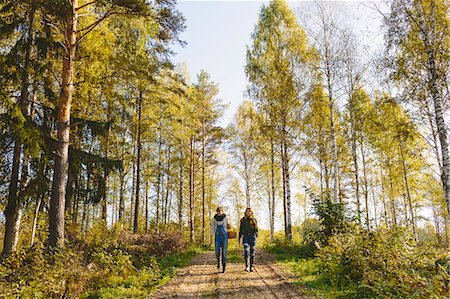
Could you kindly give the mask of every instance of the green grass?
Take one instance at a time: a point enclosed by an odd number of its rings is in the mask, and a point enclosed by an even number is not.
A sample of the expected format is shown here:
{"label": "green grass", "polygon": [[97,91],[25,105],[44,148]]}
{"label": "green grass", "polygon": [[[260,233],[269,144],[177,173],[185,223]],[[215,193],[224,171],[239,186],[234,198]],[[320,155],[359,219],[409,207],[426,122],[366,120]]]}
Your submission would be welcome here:
{"label": "green grass", "polygon": [[145,267],[128,276],[123,276],[109,275],[107,283],[108,287],[102,288],[93,292],[89,292],[81,296],[81,298],[148,298],[149,294],[169,282],[175,275],[177,269],[185,266],[190,263],[190,262],[195,255],[205,251],[205,249],[200,247],[189,247],[186,251],[172,254],[156,260],[156,265]]}
{"label": "green grass", "polygon": [[292,272],[296,275],[297,279],[294,284],[300,286],[307,295],[314,296],[320,298],[346,298],[350,299],[363,298],[361,294],[358,293],[358,288],[356,285],[341,289],[332,286],[331,283],[320,274],[320,262],[317,258],[311,257],[311,251],[303,246],[295,244],[291,244],[284,247],[272,245],[267,245],[266,250],[274,255],[278,264],[286,266],[290,268]]}

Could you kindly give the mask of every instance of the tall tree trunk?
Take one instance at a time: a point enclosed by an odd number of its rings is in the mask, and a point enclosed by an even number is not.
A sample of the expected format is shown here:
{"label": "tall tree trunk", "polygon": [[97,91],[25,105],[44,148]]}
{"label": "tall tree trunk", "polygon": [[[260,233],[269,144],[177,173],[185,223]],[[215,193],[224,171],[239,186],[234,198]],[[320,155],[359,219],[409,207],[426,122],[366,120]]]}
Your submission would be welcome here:
{"label": "tall tree trunk", "polygon": [[437,238],[438,244],[441,244],[442,242],[441,230],[439,218],[439,208],[436,204],[432,203],[432,208],[433,216],[435,231]]}
{"label": "tall tree trunk", "polygon": [[[385,197],[386,191],[385,185],[383,181],[383,178],[381,173],[380,171],[381,194],[381,198],[383,206],[383,210],[385,225],[387,225],[389,228],[388,214],[388,210]],[[381,167],[380,166],[380,170],[381,172]]]}
{"label": "tall tree trunk", "polygon": [[410,215],[411,223],[416,241],[417,241],[417,236],[416,223],[414,215],[412,202],[410,190],[407,173],[406,164],[404,155],[404,151],[402,142],[399,139],[399,148],[401,156],[402,165],[403,175],[405,186],[406,196],[407,198]]}
{"label": "tall tree trunk", "polygon": [[206,235],[205,228],[206,230],[205,221],[205,171],[205,154],[206,150],[205,137],[205,125],[203,120],[202,125],[202,166],[201,164],[202,172],[202,183],[201,181],[202,187],[202,243],[204,244],[206,240]]}
{"label": "tall tree trunk", "polygon": [[4,213],[6,218],[4,244],[2,256],[7,257],[11,252],[15,251],[14,241],[18,232],[15,226],[19,218],[19,211],[20,209],[18,204],[17,199],[19,176],[20,159],[21,151],[21,144],[16,140],[15,142],[12,165],[12,174],[9,186],[8,200],[8,204]]}
{"label": "tall tree trunk", "polygon": [[67,51],[63,57],[62,80],[62,87],[60,99],[57,109],[57,122],[58,126],[57,137],[58,141],[56,146],[54,171],[50,204],[49,219],[49,233],[48,242],[50,247],[57,247],[62,248],[64,245],[64,215],[65,191],[67,174],[70,125],[70,116],[72,97],[74,89],[73,83],[77,36],[77,22],[78,16],[77,12],[78,4],[78,0],[71,0],[72,4],[72,11],[67,20],[67,26],[65,36],[67,44]]}
{"label": "tall tree trunk", "polygon": [[146,178],[145,183],[145,233],[148,233],[149,214],[149,180],[150,179]]}
{"label": "tall tree trunk", "polygon": [[369,207],[369,189],[367,175],[367,166],[365,154],[363,145],[361,140],[361,142],[360,146],[361,152],[363,171],[363,175],[364,193],[365,206],[366,218],[366,229],[370,229]]}
{"label": "tall tree trunk", "polygon": [[[358,221],[361,226],[362,221],[361,220],[361,207],[359,189],[359,171],[358,166],[357,151],[357,147],[356,132],[354,128],[354,117],[353,108],[350,109],[352,109],[351,116],[352,120],[351,125],[351,133],[352,155],[354,167],[355,190],[355,194],[357,206],[357,209]],[[367,202],[366,204],[366,210],[368,207]]]}
{"label": "tall tree trunk", "polygon": [[333,164],[333,199],[336,204],[339,200],[338,170],[337,149],[336,136],[335,130],[334,109],[334,103],[332,90],[331,75],[331,66],[329,65],[330,61],[327,61],[327,80],[328,96],[330,112],[330,118],[331,140],[332,144]]}
{"label": "tall tree trunk", "polygon": [[179,189],[178,208],[179,228],[179,232],[181,236],[183,233],[183,181],[184,177],[183,176],[183,152],[182,154],[183,148],[183,144],[181,140],[180,141],[180,151],[179,172]]}
{"label": "tall tree trunk", "polygon": [[[3,249],[2,256],[6,257],[12,252],[16,250],[16,241],[18,238],[19,227],[20,225],[21,213],[17,197],[18,195],[19,173],[20,165],[20,158],[22,150],[22,145],[17,137],[14,143],[14,145],[10,183],[8,189],[8,200],[6,209],[4,213],[6,219],[5,224],[4,246]],[[33,0],[31,6],[29,17],[28,33],[25,57],[24,58],[24,66],[22,74],[21,91],[21,95],[19,101],[19,105],[24,116],[27,115],[27,106],[30,70],[31,66],[31,61],[30,57],[31,53],[31,49],[34,41],[34,21],[36,6],[36,2]]]}
{"label": "tall tree trunk", "polygon": [[334,111],[333,107],[334,107],[333,103],[330,104],[331,118],[330,116],[331,122],[331,137],[332,141],[333,157],[333,197],[335,203],[339,202],[339,194],[338,173],[338,169],[337,150],[335,129],[334,118]]}
{"label": "tall tree trunk", "polygon": [[[423,40],[428,56],[427,66],[429,78],[428,83],[428,88],[433,99],[435,118],[441,148],[442,160],[442,179],[443,189],[447,206],[447,220],[450,220],[450,159],[448,145],[447,129],[444,117],[443,102],[441,93],[439,87],[439,77],[438,62],[436,62],[436,51],[440,51],[440,49],[436,49],[433,45],[434,39],[436,38],[435,34],[436,28],[431,28],[424,21],[423,17],[424,13],[422,7],[420,7],[419,3],[414,3],[417,10],[422,16],[417,17],[420,29],[419,32]],[[431,12],[434,16],[436,12],[436,5],[431,5]]]}
{"label": "tall tree trunk", "polygon": [[159,229],[160,211],[160,207],[161,187],[161,179],[162,173],[161,175],[162,169],[162,135],[161,130],[162,132],[161,123],[159,126],[158,155],[158,166],[157,170],[158,172],[157,176],[156,189],[156,228],[157,232]]}
{"label": "tall tree trunk", "polygon": [[438,134],[436,130],[433,117],[433,113],[430,106],[426,105],[425,109],[427,110],[427,113],[426,113],[430,127],[431,132],[433,139],[433,148],[436,160],[438,164],[441,176],[441,182],[443,177],[443,172],[442,159],[440,153],[439,147]]}
{"label": "tall tree trunk", "polygon": [[118,206],[117,195],[118,194],[117,189],[117,175],[114,175],[113,184],[112,191],[113,189],[113,195],[112,199],[113,199],[112,203],[111,220],[111,225],[113,225],[117,223]]}
{"label": "tall tree trunk", "polygon": [[190,171],[189,175],[190,191],[189,212],[189,221],[190,237],[190,241],[194,243],[194,222],[195,212],[194,208],[195,186],[195,180],[194,149],[194,140],[195,139],[191,138],[190,145]]}
{"label": "tall tree trunk", "polygon": [[247,150],[244,146],[243,152],[244,172],[245,187],[246,207],[251,207],[250,187],[250,179],[249,159],[247,151]]}
{"label": "tall tree trunk", "polygon": [[65,208],[66,216],[68,217],[72,217],[73,213],[72,209],[73,207],[73,193],[74,187],[73,187],[76,177],[72,170],[71,171],[72,166],[69,160],[68,178],[67,181],[67,190],[65,198]]}
{"label": "tall tree trunk", "polygon": [[136,173],[136,188],[134,213],[134,217],[133,232],[136,233],[138,232],[139,224],[139,211],[140,197],[139,199],[140,193],[140,167],[141,149],[142,145],[141,144],[141,122],[142,100],[142,91],[140,91],[138,101],[138,115],[137,138],[137,161],[136,168],[137,166]]}
{"label": "tall tree trunk", "polygon": [[389,158],[387,158],[388,173],[389,177],[390,195],[391,206],[393,221],[394,226],[397,226],[398,222],[397,221],[397,208],[394,196],[394,192],[393,179],[391,163]]}
{"label": "tall tree trunk", "polygon": [[323,164],[324,164],[321,158],[319,158],[319,164],[320,182],[320,197],[321,199],[325,198],[324,181],[324,169]]}
{"label": "tall tree trunk", "polygon": [[285,164],[286,164],[284,152],[284,140],[283,142],[282,140],[280,150],[281,148],[281,152],[282,172],[282,182],[283,202],[283,209],[284,223],[285,237],[288,238],[288,234],[287,227],[288,227],[287,220],[287,216],[286,197],[286,179]]}
{"label": "tall tree trunk", "polygon": [[[374,218],[374,222],[373,226],[375,229],[378,225],[377,206],[377,202],[375,196],[375,190],[376,189],[372,188],[372,198],[373,206]],[[375,186],[375,184],[372,179],[372,186]],[[368,209],[368,207],[366,207],[367,211]],[[368,211],[367,212],[366,212],[368,216]]]}
{"label": "tall tree trunk", "polygon": [[[134,156],[132,160],[132,188],[131,193],[130,210],[128,219],[130,230],[131,228],[133,223],[134,205],[135,196],[136,178],[136,165],[135,160],[137,151],[137,147],[135,143],[134,146],[134,150],[133,148]],[[136,129],[136,133],[137,135],[137,131]]]}
{"label": "tall tree trunk", "polygon": [[272,137],[271,140],[271,186],[272,194],[271,198],[272,202],[271,206],[270,225],[270,238],[272,242],[274,239],[274,232],[275,212],[275,198],[276,194],[275,181],[275,156],[274,141]]}
{"label": "tall tree trunk", "polygon": [[[167,190],[164,185],[164,181],[167,181],[167,176],[164,174],[162,174],[161,185],[161,191],[160,210],[160,223],[165,224],[165,212],[166,214],[165,207],[165,201]],[[166,186],[167,188],[167,185]]]}
{"label": "tall tree trunk", "polygon": [[284,141],[284,154],[285,164],[284,162],[285,168],[285,172],[286,194],[286,217],[287,229],[286,227],[287,238],[292,241],[292,228],[291,207],[291,197],[290,184],[290,180],[289,157],[288,150],[286,142],[286,138]]}
{"label": "tall tree trunk", "polygon": [[[106,224],[107,220],[107,201],[108,179],[108,174],[109,174],[107,170],[104,170],[104,174],[103,178],[104,182],[104,189],[102,194],[101,207],[101,217],[102,221]],[[108,126],[105,138],[105,145],[104,152],[105,158],[108,158],[109,152],[109,145],[110,127],[108,123]],[[111,104],[108,98],[107,115],[107,122],[109,123],[111,120]]]}
{"label": "tall tree trunk", "polygon": [[166,190],[164,202],[164,223],[167,224],[168,222],[168,217],[170,213],[169,208],[169,198],[171,191],[171,178],[170,171],[171,151],[171,147],[169,146],[167,150],[168,150],[167,164],[166,172],[167,174],[166,186]]}
{"label": "tall tree trunk", "polygon": [[125,176],[124,169],[121,168],[119,171],[120,181],[120,186],[119,205],[118,218],[119,222],[121,222],[122,226],[124,223],[124,215],[125,207],[124,192],[124,188]]}
{"label": "tall tree trunk", "polygon": [[330,184],[330,176],[329,174],[330,170],[325,160],[324,162],[323,160],[324,182],[325,180],[325,196],[326,200],[331,200],[331,196],[330,191],[331,191]]}
{"label": "tall tree trunk", "polygon": [[[444,193],[447,205],[447,220],[450,220],[450,159],[448,145],[447,135],[447,131],[445,122],[443,114],[443,106],[441,96],[439,92],[437,84],[438,84],[436,70],[434,64],[434,58],[430,58],[430,61],[432,93],[434,101],[434,105],[435,115],[441,149],[442,159],[442,172],[443,176],[442,178]],[[435,53],[432,50],[431,53]]]}
{"label": "tall tree trunk", "polygon": [[172,206],[173,192],[172,187],[172,183],[170,184],[168,201],[167,214],[167,218],[166,223],[170,223],[171,217]]}
{"label": "tall tree trunk", "polygon": [[80,193],[80,175],[78,175],[75,180],[75,199],[73,203],[72,213],[71,218],[72,216],[72,223],[74,224],[78,223],[78,213],[79,209]]}
{"label": "tall tree trunk", "polygon": [[31,236],[30,247],[32,247],[35,241],[35,237],[37,225],[38,216],[42,201],[42,196],[39,196],[38,200],[36,202],[35,212],[34,215],[32,229]]}

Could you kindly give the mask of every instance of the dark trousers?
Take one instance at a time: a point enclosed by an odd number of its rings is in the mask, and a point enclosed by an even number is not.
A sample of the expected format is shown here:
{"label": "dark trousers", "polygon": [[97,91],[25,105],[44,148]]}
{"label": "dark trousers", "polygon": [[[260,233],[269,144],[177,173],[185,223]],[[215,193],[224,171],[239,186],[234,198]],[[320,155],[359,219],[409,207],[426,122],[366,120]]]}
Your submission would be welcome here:
{"label": "dark trousers", "polygon": [[243,237],[244,253],[244,257],[247,262],[248,257],[251,256],[249,257],[253,260],[255,256],[256,237],[254,236],[245,236]]}

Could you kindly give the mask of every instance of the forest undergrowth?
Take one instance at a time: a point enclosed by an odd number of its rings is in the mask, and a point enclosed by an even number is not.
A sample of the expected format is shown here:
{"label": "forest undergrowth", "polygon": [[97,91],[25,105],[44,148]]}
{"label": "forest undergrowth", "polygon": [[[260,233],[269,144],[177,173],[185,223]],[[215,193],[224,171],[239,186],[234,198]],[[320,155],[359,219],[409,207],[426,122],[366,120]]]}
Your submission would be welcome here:
{"label": "forest undergrowth", "polygon": [[288,266],[295,275],[297,279],[296,283],[310,295],[314,295],[321,298],[447,298],[450,293],[450,254],[447,248],[437,246],[429,241],[415,240],[413,235],[405,228],[391,228],[381,227],[371,231],[351,225],[344,231],[335,234],[327,239],[325,243],[317,242],[317,238],[313,236],[320,232],[320,223],[315,219],[310,219],[296,228],[297,238],[292,242],[286,241],[281,235],[266,244],[266,249],[276,257],[278,263]]}
{"label": "forest undergrowth", "polygon": [[86,233],[85,239],[81,239],[81,234],[71,234],[68,238],[65,250],[49,251],[46,245],[40,242],[35,243],[32,247],[17,251],[1,262],[0,267],[0,281],[1,297],[8,298],[144,298],[154,289],[168,282],[175,274],[177,268],[186,265],[194,255],[203,251],[201,247],[189,246],[175,228],[168,227],[160,230],[159,233],[145,234],[133,234],[122,229],[118,225],[109,230],[99,222]]}

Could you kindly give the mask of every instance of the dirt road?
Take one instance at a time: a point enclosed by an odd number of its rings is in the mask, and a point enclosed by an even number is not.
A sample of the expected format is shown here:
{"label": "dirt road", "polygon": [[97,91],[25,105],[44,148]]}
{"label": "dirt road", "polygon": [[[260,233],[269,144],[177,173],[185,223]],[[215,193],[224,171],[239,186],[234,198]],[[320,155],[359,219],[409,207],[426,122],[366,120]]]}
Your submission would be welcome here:
{"label": "dirt road", "polygon": [[302,295],[299,289],[290,283],[293,279],[292,275],[276,266],[273,261],[273,257],[266,252],[259,250],[256,260],[255,272],[244,272],[244,263],[227,263],[227,273],[219,273],[215,266],[215,258],[214,253],[210,252],[201,254],[195,257],[190,266],[180,269],[175,278],[157,292],[150,297],[152,298],[257,298],[261,299],[270,298],[283,298],[281,299],[294,298],[306,299],[310,297]]}

